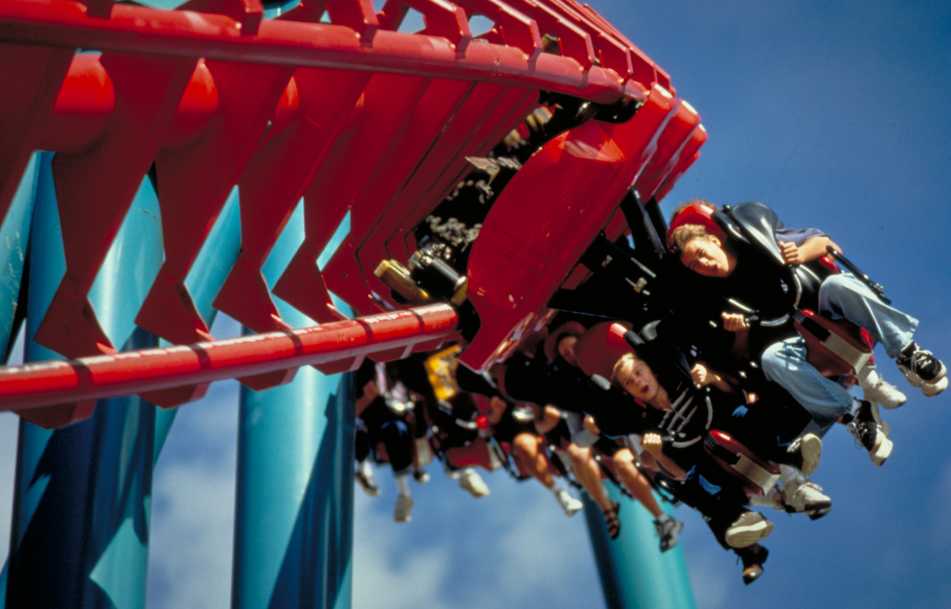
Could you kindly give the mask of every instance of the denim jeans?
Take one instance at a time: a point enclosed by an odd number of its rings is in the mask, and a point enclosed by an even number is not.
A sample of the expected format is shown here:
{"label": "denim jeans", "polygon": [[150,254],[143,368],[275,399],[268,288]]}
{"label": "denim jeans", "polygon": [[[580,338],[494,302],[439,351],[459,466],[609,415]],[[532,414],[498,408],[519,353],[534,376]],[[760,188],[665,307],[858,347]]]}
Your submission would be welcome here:
{"label": "denim jeans", "polygon": [[[845,387],[833,380],[826,378],[808,361],[805,340],[798,336],[771,344],[764,351],[761,357],[762,370],[768,379],[784,388],[811,414],[819,427],[826,428],[837,419],[851,410],[853,399]],[[891,358],[897,357],[901,350],[911,342],[918,324],[918,320],[880,300],[866,285],[849,273],[842,273],[828,277],[822,284],[819,293],[819,313],[834,319],[844,319],[864,328],[880,343]]]}

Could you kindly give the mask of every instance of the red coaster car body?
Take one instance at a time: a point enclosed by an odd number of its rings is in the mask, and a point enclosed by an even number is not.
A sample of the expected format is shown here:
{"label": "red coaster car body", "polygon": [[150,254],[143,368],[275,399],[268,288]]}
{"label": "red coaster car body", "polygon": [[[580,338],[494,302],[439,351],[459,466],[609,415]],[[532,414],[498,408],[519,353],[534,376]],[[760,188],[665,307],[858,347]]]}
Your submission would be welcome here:
{"label": "red coaster car body", "polygon": [[624,195],[650,160],[666,118],[677,107],[675,99],[663,88],[655,86],[644,104],[630,120],[620,124],[591,120],[549,141],[517,173],[493,205],[470,255],[468,273],[468,298],[480,317],[480,328],[459,359],[471,368],[482,370],[505,357],[537,319],[544,315],[548,301],[578,263],[579,259],[598,234],[610,221]]}

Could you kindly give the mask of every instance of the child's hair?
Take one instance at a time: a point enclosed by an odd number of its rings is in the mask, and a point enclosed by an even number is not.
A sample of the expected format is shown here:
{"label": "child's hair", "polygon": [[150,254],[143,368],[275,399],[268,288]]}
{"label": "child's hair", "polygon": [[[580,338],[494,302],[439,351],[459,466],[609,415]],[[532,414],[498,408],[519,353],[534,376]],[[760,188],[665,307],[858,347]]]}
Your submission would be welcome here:
{"label": "child's hair", "polygon": [[705,237],[711,234],[704,226],[697,224],[685,224],[678,227],[672,231],[671,236],[672,244],[677,251],[682,251],[687,244],[694,239]]}
{"label": "child's hair", "polygon": [[667,235],[667,247],[672,251],[682,251],[684,246],[693,239],[709,236],[716,236],[723,237],[722,232],[713,217],[717,207],[708,201],[701,199],[694,199],[686,202],[679,206],[672,214]]}
{"label": "child's hair", "polygon": [[612,369],[610,382],[614,383],[618,382],[618,377],[625,371],[629,372],[633,366],[636,359],[635,355],[629,352],[620,357],[615,363]]}

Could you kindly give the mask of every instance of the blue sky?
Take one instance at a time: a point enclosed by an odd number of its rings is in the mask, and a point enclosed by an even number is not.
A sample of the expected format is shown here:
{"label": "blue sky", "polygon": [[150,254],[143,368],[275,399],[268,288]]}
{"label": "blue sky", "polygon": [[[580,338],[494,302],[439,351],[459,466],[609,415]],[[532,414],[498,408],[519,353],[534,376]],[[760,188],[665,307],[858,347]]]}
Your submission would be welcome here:
{"label": "blue sky", "polygon": [[[698,109],[711,136],[702,156],[664,203],[667,210],[682,199],[700,196],[716,201],[765,200],[791,225],[822,226],[852,257],[888,288],[896,303],[921,318],[920,342],[951,359],[951,322],[945,312],[951,293],[951,251],[946,234],[951,228],[951,120],[947,113],[951,84],[951,5],[937,2],[645,2],[588,0],[671,74],[679,93]],[[951,524],[944,515],[951,500],[951,455],[946,448],[951,428],[951,396],[926,400],[910,391],[910,404],[888,416],[897,448],[885,468],[875,469],[842,428],[829,435],[817,479],[834,498],[833,513],[818,523],[777,514],[766,575],[750,589],[742,586],[732,556],[720,550],[696,515],[680,512],[687,525],[683,542],[699,607],[707,609],[759,607],[920,608],[951,606],[951,582],[947,577]],[[413,523],[397,527],[390,520],[394,490],[386,472],[379,472],[385,495],[376,500],[357,498],[354,608],[361,609],[510,607],[564,609],[601,605],[602,601],[582,520],[565,520],[550,496],[533,484],[514,484],[502,473],[488,476],[493,496],[476,502],[435,470],[432,485],[417,489]],[[234,483],[237,386],[221,382],[203,403],[183,409],[156,472],[149,593],[150,608],[228,607]],[[16,418],[0,415],[0,539],[8,538]],[[882,372],[901,386],[908,387],[888,362],[882,360]],[[215,329],[219,337],[237,329],[227,323]]]}

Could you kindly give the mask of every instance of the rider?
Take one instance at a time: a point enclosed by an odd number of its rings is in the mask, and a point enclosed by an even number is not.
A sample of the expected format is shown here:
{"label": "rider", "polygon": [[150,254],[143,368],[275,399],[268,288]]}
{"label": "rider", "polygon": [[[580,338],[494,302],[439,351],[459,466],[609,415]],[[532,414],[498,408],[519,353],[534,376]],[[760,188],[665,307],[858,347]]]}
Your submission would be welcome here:
{"label": "rider", "polygon": [[[931,352],[923,349],[912,340],[919,321],[887,303],[866,284],[850,273],[830,274],[823,278],[816,263],[831,249],[841,249],[818,229],[786,229],[772,210],[759,202],[718,209],[707,201],[692,201],[678,208],[671,220],[668,233],[668,244],[692,278],[687,290],[712,295],[704,302],[737,304],[736,310],[721,310],[718,317],[727,331],[734,332],[753,361],[758,359],[766,378],[788,391],[812,416],[821,429],[827,429],[833,422],[849,418],[854,401],[843,385],[822,375],[807,359],[805,340],[791,330],[791,314],[795,309],[810,308],[830,318],[846,320],[868,331],[885,349],[911,383],[921,388],[926,397],[936,395],[947,387],[946,368]],[[874,459],[890,443],[868,404],[861,405],[852,430]],[[894,407],[902,403],[905,396],[876,376],[862,384],[867,399]],[[684,298],[680,304],[697,312],[702,305],[695,299]],[[752,311],[770,324],[750,324]]]}
{"label": "rider", "polygon": [[358,436],[357,452],[358,468],[356,475],[357,480],[365,490],[373,496],[379,492],[370,475],[367,457],[379,443],[383,443],[396,482],[398,492],[394,512],[394,520],[401,523],[410,521],[413,501],[408,483],[408,476],[413,467],[414,441],[406,419],[407,413],[412,411],[412,403],[404,399],[404,395],[390,387],[385,364],[375,363],[367,359],[354,375],[358,394],[355,403],[357,417],[362,423],[366,432],[366,437]]}
{"label": "rider", "polygon": [[[580,369],[576,351],[579,339],[588,330],[576,320],[556,320],[544,340],[530,353],[518,352],[505,363],[504,386],[509,393],[535,402],[552,404],[565,412],[583,414],[593,408],[613,410],[609,405],[617,402],[620,396],[612,392],[606,392],[593,383]],[[650,482],[638,468],[638,460],[632,449],[622,443],[613,446],[605,452],[604,465],[611,470],[615,478],[654,518],[653,523],[660,542],[661,551],[675,547],[684,524],[664,511],[654,496]],[[572,438],[582,444],[591,444],[598,436],[580,426],[573,431]],[[606,520],[610,521],[610,514],[605,513]]]}
{"label": "rider", "polygon": [[[586,373],[617,385],[636,400],[638,406],[613,404],[606,408],[595,408],[592,412],[601,431],[613,435],[638,432],[645,455],[655,462],[661,475],[681,483],[678,487],[683,493],[695,498],[690,503],[705,513],[718,537],[732,548],[744,548],[771,533],[772,524],[761,515],[747,510],[746,495],[706,455],[702,445],[709,429],[729,427],[734,406],[741,398],[719,375],[702,365],[688,366],[685,355],[672,345],[656,339],[645,343],[640,336],[626,330],[619,324],[601,324],[591,329],[581,340],[577,352],[582,367]],[[774,451],[766,457],[795,464],[809,473],[818,459],[819,437],[807,433],[790,450]],[[796,490],[801,505],[798,511],[813,512],[828,508],[831,502],[814,487],[802,486]],[[639,344],[636,354],[624,335],[633,335]],[[696,498],[706,493],[716,495],[716,500],[704,502]]]}

